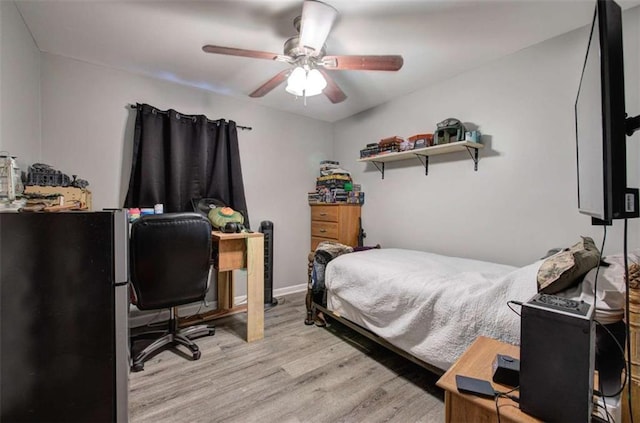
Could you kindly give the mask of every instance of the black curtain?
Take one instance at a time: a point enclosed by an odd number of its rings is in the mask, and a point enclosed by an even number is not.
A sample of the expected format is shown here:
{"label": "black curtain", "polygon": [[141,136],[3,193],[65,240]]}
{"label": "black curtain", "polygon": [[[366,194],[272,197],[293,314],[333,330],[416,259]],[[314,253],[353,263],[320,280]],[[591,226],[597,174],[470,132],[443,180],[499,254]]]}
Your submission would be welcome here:
{"label": "black curtain", "polygon": [[241,168],[236,122],[222,120],[212,121],[201,115],[194,116],[181,114],[173,110],[161,111],[147,104],[136,104],[137,113],[135,126],[131,175],[124,207],[152,207],[156,204],[163,204],[165,212],[193,211],[192,199],[215,198],[220,200],[226,205],[243,213],[248,227],[248,217]]}

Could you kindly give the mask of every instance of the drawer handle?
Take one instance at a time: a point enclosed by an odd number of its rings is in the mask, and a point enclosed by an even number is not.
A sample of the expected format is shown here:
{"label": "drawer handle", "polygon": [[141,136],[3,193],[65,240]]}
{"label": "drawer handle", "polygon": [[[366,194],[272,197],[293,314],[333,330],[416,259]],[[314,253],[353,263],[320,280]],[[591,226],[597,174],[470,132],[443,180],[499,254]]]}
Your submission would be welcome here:
{"label": "drawer handle", "polygon": [[328,214],[325,212],[321,213],[320,212],[320,216],[325,216]]}
{"label": "drawer handle", "polygon": [[321,233],[325,233],[327,231],[325,229],[321,229],[320,231]]}

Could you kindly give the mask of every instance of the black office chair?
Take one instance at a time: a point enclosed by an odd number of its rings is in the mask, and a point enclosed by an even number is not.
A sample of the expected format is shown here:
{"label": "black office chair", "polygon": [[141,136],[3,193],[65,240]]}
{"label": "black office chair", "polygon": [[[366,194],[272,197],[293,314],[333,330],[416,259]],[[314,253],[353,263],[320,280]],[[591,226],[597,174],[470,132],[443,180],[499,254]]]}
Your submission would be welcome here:
{"label": "black office chair", "polygon": [[133,358],[131,369],[135,371],[143,370],[145,361],[161,350],[180,345],[187,347],[191,351],[193,360],[199,359],[201,355],[198,346],[190,339],[215,333],[215,327],[208,325],[200,325],[179,329],[174,307],[194,302],[203,301],[208,289],[209,274],[212,262],[211,255],[212,246],[210,221],[198,213],[168,213],[164,214],[144,216],[134,222],[131,228],[130,247],[130,280],[133,291],[132,302],[141,310],[156,310],[168,308],[170,312],[167,330],[152,330],[134,335],[130,338],[132,351],[134,341],[145,338],[160,336]]}

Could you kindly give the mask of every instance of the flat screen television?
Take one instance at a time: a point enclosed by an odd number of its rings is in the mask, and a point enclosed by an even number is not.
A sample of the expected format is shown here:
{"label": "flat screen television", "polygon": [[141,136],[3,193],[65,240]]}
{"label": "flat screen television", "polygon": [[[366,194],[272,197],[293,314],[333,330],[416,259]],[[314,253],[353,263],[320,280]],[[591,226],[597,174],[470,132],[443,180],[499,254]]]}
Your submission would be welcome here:
{"label": "flat screen television", "polygon": [[627,188],[626,149],[626,135],[634,132],[630,124],[638,118],[627,119],[625,111],[624,69],[621,8],[613,0],[597,0],[589,38],[588,46],[575,106],[578,188],[578,212],[591,216],[593,224],[611,224],[613,219],[620,219],[638,216],[638,199],[637,190]]}

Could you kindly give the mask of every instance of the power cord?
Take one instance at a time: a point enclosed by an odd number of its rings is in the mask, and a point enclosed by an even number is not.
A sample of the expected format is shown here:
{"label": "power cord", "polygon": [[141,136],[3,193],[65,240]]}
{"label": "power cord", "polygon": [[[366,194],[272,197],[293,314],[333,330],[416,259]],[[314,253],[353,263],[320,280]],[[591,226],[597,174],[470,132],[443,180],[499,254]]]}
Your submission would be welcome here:
{"label": "power cord", "polygon": [[[631,361],[631,346],[629,322],[630,322],[629,307],[629,278],[628,255],[628,219],[624,218],[623,243],[623,260],[625,279],[625,300],[626,344],[627,349],[626,353],[620,344],[610,331],[603,325],[597,321],[596,322],[610,334],[618,346],[624,358],[625,366],[625,376],[623,384],[619,391],[613,395],[606,395],[599,393],[603,400],[606,412],[606,404],[605,397],[616,396],[622,393],[626,384],[627,390],[627,397],[629,412],[629,419],[630,423],[634,423],[632,399],[632,387],[631,374],[630,370],[627,366]],[[594,285],[594,307],[597,300],[597,289],[598,275],[601,259],[600,259],[596,273],[596,279]],[[602,247],[600,251],[600,257],[602,257],[606,236],[606,226],[603,226],[604,232]]]}
{"label": "power cord", "polygon": [[[594,315],[597,308],[597,289],[599,277],[599,271],[602,263],[602,259],[603,253],[605,246],[607,234],[607,227],[605,224],[603,227],[603,237],[601,247],[599,251],[598,264],[597,264],[593,291],[594,293],[594,300],[593,304],[594,310]],[[601,397],[604,405],[605,416],[607,417],[607,421],[609,421],[609,414],[604,394],[604,392]],[[596,320],[593,320],[602,327],[605,328],[615,341],[618,346],[620,346],[617,340],[606,327]],[[626,371],[626,362],[625,364],[625,373]],[[624,356],[624,350],[623,352],[623,358]],[[622,386],[620,393],[623,388]]]}
{"label": "power cord", "polygon": [[[600,394],[602,395],[599,395],[602,400],[603,406],[596,402],[594,402],[595,405],[601,407],[599,408],[603,408],[605,415],[607,423],[610,423],[609,415],[610,416],[612,415],[609,413],[606,401],[606,398],[604,394]],[[598,391],[594,391],[594,395],[598,395],[599,391],[597,394],[596,392]],[[622,387],[621,390],[623,389]]]}
{"label": "power cord", "polygon": [[514,308],[511,307],[511,304],[514,304],[521,307],[524,304],[521,302],[512,300],[508,300],[510,301],[507,301],[507,305],[514,313],[520,317],[521,317],[521,314],[517,312]]}
{"label": "power cord", "polygon": [[603,397],[604,408],[601,404],[597,403],[594,404],[595,406],[600,408],[604,410],[605,416],[607,423],[615,423],[615,420],[614,420],[612,415],[607,409],[605,401]]}
{"label": "power cord", "polygon": [[607,235],[607,226],[603,224],[603,237],[601,247],[599,253],[598,264],[596,268],[596,271],[594,285],[594,310],[596,309],[597,297],[597,291],[599,271],[601,266],[603,254],[603,249],[604,251]]}
{"label": "power cord", "polygon": [[501,419],[499,405],[499,399],[502,398],[507,398],[517,403],[519,403],[519,398],[510,394],[515,391],[519,389],[519,386],[505,392],[495,391],[494,402],[495,402],[496,412],[498,423],[501,423]]}
{"label": "power cord", "polygon": [[[624,256],[625,282],[626,289],[625,302],[626,340],[627,345],[628,362],[631,363],[631,349],[630,332],[629,297],[630,293],[629,280],[628,253],[627,249],[628,239],[628,219],[624,218],[624,230],[623,234],[624,238],[623,252]],[[631,372],[629,371],[626,376],[626,378],[628,393],[627,397],[629,410],[629,417],[630,423],[634,423],[632,404],[632,389]]]}
{"label": "power cord", "polygon": [[[277,305],[282,305],[286,303],[286,297],[275,297],[275,298],[277,301]],[[265,313],[269,312],[272,310],[276,309],[276,307],[265,307]]]}
{"label": "power cord", "polygon": [[624,363],[624,367],[625,377],[622,385],[617,392],[612,394],[608,394],[595,390],[594,394],[603,398],[607,398],[616,397],[621,394],[625,387],[627,383],[627,378],[628,370],[626,358],[626,354],[624,349],[618,340],[610,330],[604,325],[600,321],[594,320],[595,323],[606,331],[614,341],[619,349],[621,353]]}

